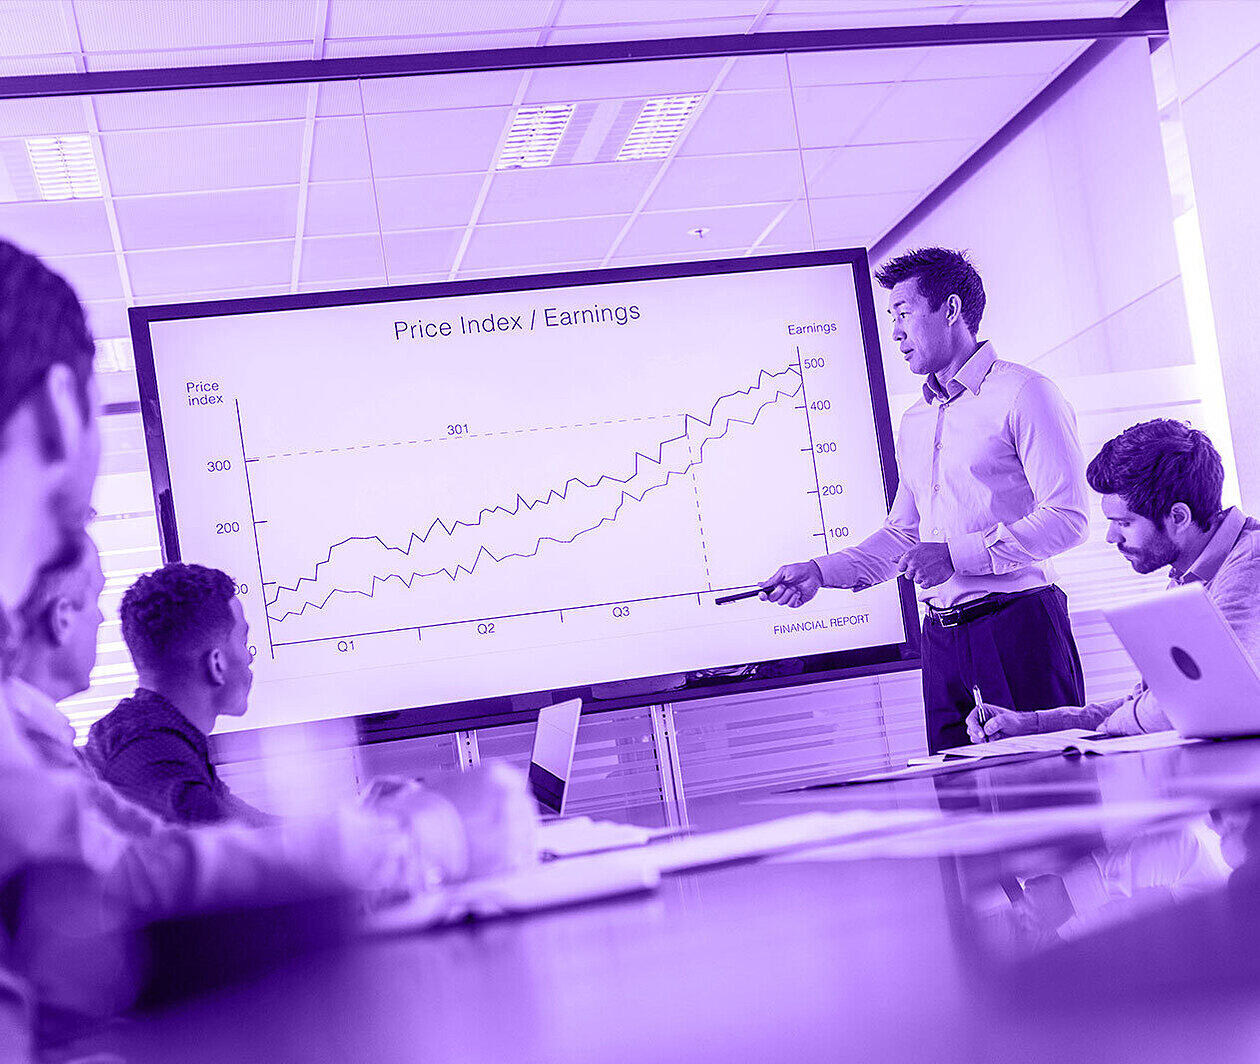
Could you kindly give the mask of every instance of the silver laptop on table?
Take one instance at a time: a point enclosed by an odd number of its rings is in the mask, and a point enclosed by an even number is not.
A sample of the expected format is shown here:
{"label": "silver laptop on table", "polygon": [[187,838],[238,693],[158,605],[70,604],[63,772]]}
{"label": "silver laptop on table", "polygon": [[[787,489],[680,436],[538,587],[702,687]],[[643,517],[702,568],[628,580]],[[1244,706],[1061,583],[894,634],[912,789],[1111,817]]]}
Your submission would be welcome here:
{"label": "silver laptop on table", "polygon": [[528,772],[528,785],[543,815],[564,816],[582,704],[581,699],[574,699],[539,710],[533,747]]}
{"label": "silver laptop on table", "polygon": [[1201,584],[1189,584],[1132,604],[1103,611],[1173,726],[1184,737],[1211,738],[1260,734],[1260,672]]}

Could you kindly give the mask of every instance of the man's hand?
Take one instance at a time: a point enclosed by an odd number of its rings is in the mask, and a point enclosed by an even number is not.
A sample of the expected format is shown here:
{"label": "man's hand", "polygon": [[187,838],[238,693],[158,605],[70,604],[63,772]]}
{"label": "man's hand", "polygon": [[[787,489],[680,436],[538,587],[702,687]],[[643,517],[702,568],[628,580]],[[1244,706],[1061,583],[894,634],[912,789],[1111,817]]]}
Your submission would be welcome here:
{"label": "man's hand", "polygon": [[821,572],[816,562],[812,561],[794,563],[783,566],[770,578],[762,582],[762,593],[761,598],[784,606],[797,607],[805,604],[813,598],[822,585],[823,581]]}
{"label": "man's hand", "polygon": [[[966,721],[967,732],[973,744],[1017,735],[1037,733],[1037,715],[1032,712],[1018,712],[985,703],[983,703],[968,714]],[[982,709],[988,721],[982,726],[980,722]]]}
{"label": "man's hand", "polygon": [[955,570],[947,544],[936,542],[921,542],[910,548],[903,557],[899,565],[900,572],[920,587],[931,588],[943,583],[955,574]]}
{"label": "man's hand", "polygon": [[447,773],[430,781],[430,785],[453,805],[463,823],[468,843],[468,877],[472,878],[515,870],[537,862],[537,805],[528,791],[524,775],[505,763],[492,762],[474,771]]}

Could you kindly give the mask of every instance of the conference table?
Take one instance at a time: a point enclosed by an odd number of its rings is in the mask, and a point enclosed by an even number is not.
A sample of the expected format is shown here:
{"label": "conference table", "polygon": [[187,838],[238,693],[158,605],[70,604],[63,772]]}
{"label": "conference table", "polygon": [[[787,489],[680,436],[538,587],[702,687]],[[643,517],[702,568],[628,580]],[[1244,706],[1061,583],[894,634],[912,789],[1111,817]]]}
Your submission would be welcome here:
{"label": "conference table", "polygon": [[692,828],[709,831],[816,811],[924,812],[938,819],[922,827],[666,876],[655,891],[543,912],[347,942],[289,958],[268,970],[123,1021],[90,1042],[134,1062],[526,1062],[540,1064],[669,1061],[1250,1061],[1260,1059],[1260,862],[1260,739],[1244,739],[1101,757],[1053,756],[896,781],[720,795],[687,803]]}

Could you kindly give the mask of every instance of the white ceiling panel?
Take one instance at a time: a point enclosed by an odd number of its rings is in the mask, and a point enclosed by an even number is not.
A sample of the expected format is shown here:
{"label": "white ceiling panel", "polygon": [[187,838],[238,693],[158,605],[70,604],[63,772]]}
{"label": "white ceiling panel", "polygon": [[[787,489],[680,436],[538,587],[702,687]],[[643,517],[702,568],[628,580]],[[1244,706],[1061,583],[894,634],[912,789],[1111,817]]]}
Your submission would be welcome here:
{"label": "white ceiling panel", "polygon": [[551,46],[632,40],[653,40],[702,36],[742,34],[751,31],[753,20],[747,17],[681,21],[660,21],[636,24],[629,28],[625,25],[566,27],[552,30],[547,34],[546,44]]}
{"label": "white ceiling panel", "polygon": [[516,225],[480,226],[475,230],[462,265],[470,270],[502,268],[506,270],[551,264],[600,259],[608,250],[626,219],[618,217],[533,222]]}
{"label": "white ceiling panel", "polygon": [[327,38],[344,38],[466,33],[540,28],[547,25],[553,0],[512,0],[506,3],[489,0],[436,3],[431,0],[391,0],[387,4],[376,0],[330,0],[327,27]]}
{"label": "white ceiling panel", "polygon": [[357,79],[341,81],[319,83],[316,114],[321,117],[330,116],[362,115],[360,84]]}
{"label": "white ceiling panel", "polygon": [[[877,84],[834,85],[798,89],[795,96],[802,144],[806,147],[841,146],[850,143],[894,90],[894,86]],[[914,140],[917,134],[904,134],[899,138],[887,139]],[[915,127],[918,135],[924,134],[930,127],[920,125]]]}
{"label": "white ceiling panel", "polygon": [[353,181],[330,183],[313,183],[308,186],[305,225],[304,230],[307,235],[315,236],[375,232],[378,227],[376,204],[371,181]]}
{"label": "white ceiling panel", "polygon": [[[528,271],[529,276],[547,276],[599,269],[603,260],[595,260],[559,261],[533,264]],[[502,268],[493,268],[462,269],[458,272],[457,279],[462,280],[498,277],[506,275]],[[524,271],[514,271],[513,276],[521,276]]]}
{"label": "white ceiling panel", "polygon": [[368,116],[368,124],[373,167],[376,178],[425,174],[484,171],[491,165],[504,125],[511,112],[508,108],[480,108],[393,115]]}
{"label": "white ceiling panel", "polygon": [[160,51],[87,52],[84,61],[89,72],[100,71],[245,64],[311,59],[312,44],[308,43],[282,43],[274,44],[242,45]]}
{"label": "white ceiling panel", "polygon": [[127,254],[127,265],[134,292],[138,299],[158,295],[198,292],[249,286],[284,284],[288,282],[292,268],[293,240],[253,244],[228,245],[170,250],[132,252]]}
{"label": "white ceiling panel", "polygon": [[21,137],[65,133],[86,133],[90,129],[82,98],[67,97],[14,99],[0,101],[0,137]]}
{"label": "white ceiling panel", "polygon": [[777,4],[775,9],[758,27],[763,32],[777,32],[870,27],[939,24],[953,21],[964,8],[962,4],[934,5],[930,6],[912,2],[898,4],[890,1],[860,8],[849,5],[827,4],[804,10],[788,10],[801,7],[799,2]]}
{"label": "white ceiling panel", "polygon": [[[853,139],[858,143],[897,142],[922,138],[926,135],[954,138],[962,137],[987,138],[1036,93],[1045,80],[1043,76],[1028,76],[912,82],[901,83],[869,118]],[[811,140],[806,146],[823,146]]]}
{"label": "white ceiling panel", "polygon": [[381,179],[376,184],[377,203],[379,207],[381,228],[386,231],[464,226],[470,219],[484,179],[482,174],[446,174],[429,176]]}
{"label": "white ceiling panel", "polygon": [[554,102],[593,99],[615,99],[701,93],[708,91],[722,68],[723,59],[690,59],[678,61],[618,63],[592,66],[546,68],[535,71],[531,76],[525,98],[526,102]]}
{"label": "white ceiling panel", "polygon": [[40,0],[4,0],[0,5],[0,54],[8,56],[36,55],[50,53],[77,51],[77,40],[72,27],[65,20],[66,8],[62,5]]}
{"label": "white ceiling panel", "polygon": [[720,92],[706,103],[684,138],[680,151],[681,155],[711,155],[747,153],[795,148],[797,144],[791,97],[786,93],[775,92],[729,93]]}
{"label": "white ceiling panel", "polygon": [[846,196],[885,192],[927,191],[955,169],[976,145],[972,140],[950,140],[856,146],[834,149],[816,149],[805,152],[810,196],[818,197]]}
{"label": "white ceiling panel", "polygon": [[391,280],[400,275],[427,274],[449,270],[464,233],[464,228],[453,228],[410,232],[387,233],[384,237],[388,269]]}
{"label": "white ceiling panel", "polygon": [[516,71],[490,71],[478,73],[366,79],[362,81],[363,108],[368,114],[492,106],[511,106],[524,73]]}
{"label": "white ceiling panel", "polygon": [[148,304],[156,305],[189,303],[194,304],[218,300],[253,298],[289,294],[290,286],[287,282],[283,284],[262,285],[226,286],[202,290],[152,294],[137,302],[137,305]]}
{"label": "white ceiling panel", "polygon": [[0,76],[18,76],[63,73],[74,73],[78,70],[76,55],[49,55],[45,56],[0,56]]}
{"label": "white ceiling panel", "polygon": [[319,0],[284,0],[280,2],[242,2],[235,0],[127,0],[74,0],[74,11],[84,48],[91,52],[131,50],[166,50],[212,45],[245,45],[260,42],[312,41],[321,28],[322,5]]}
{"label": "white ceiling panel", "polygon": [[[699,209],[685,211],[645,213],[638,218],[618,250],[618,256],[635,255],[678,254],[698,250],[719,249],[742,250],[750,246],[782,208],[776,204]],[[689,233],[696,228],[704,228],[709,231],[700,240]]]}
{"label": "white ceiling panel", "polygon": [[[638,24],[663,21],[720,18],[752,18],[765,6],[763,0],[654,0],[565,0],[556,19],[557,26],[602,25],[619,25],[625,31],[636,29]],[[633,39],[629,32],[623,32],[624,39]]]}
{"label": "white ceiling panel", "polygon": [[373,170],[369,158],[366,134],[362,117],[316,119],[310,167],[310,181],[331,181],[370,178]]}
{"label": "white ceiling panel", "polygon": [[93,98],[100,130],[123,130],[299,119],[304,118],[308,86],[295,84],[135,93],[103,94]]}
{"label": "white ceiling panel", "polygon": [[971,0],[971,5],[959,18],[959,22],[992,22],[1116,17],[1133,5],[1136,0],[1016,0]]}
{"label": "white ceiling panel", "polygon": [[73,255],[113,251],[113,244],[103,199],[50,202],[41,201],[0,205],[0,233],[3,237],[41,256]]}
{"label": "white ceiling panel", "polygon": [[1021,75],[1038,73],[1047,75],[1062,68],[1090,45],[1090,41],[1051,41],[925,48],[920,62],[916,64],[910,75],[910,80],[924,80],[965,77]]}
{"label": "white ceiling panel", "polygon": [[648,204],[649,210],[659,210],[786,201],[804,194],[800,155],[795,150],[739,156],[707,156],[679,157],[672,162]]}
{"label": "white ceiling panel", "polygon": [[120,198],[116,204],[117,221],[124,247],[130,250],[218,244],[288,238],[295,234],[298,193],[297,185],[283,187],[163,196]]}
{"label": "white ceiling panel", "polygon": [[538,44],[539,30],[480,33],[463,35],[382,37],[326,41],[324,48],[324,58],[340,58],[391,55],[405,55],[474,50],[531,47]]}
{"label": "white ceiling panel", "polygon": [[74,287],[81,300],[86,301],[117,300],[124,297],[117,261],[113,254],[95,254],[65,258],[50,257],[46,264],[54,271],[63,275]]}
{"label": "white ceiling panel", "polygon": [[368,277],[335,279],[299,283],[296,290],[301,293],[350,290],[381,287],[385,286],[382,277],[378,275]]}
{"label": "white ceiling panel", "polygon": [[113,191],[116,196],[182,191],[196,191],[292,183],[298,180],[304,124],[294,122],[104,134],[102,145]]}
{"label": "white ceiling panel", "polygon": [[923,60],[925,53],[931,49],[909,48],[892,48],[861,51],[813,52],[787,56],[793,86],[797,89],[814,86],[860,84],[896,81],[909,76]]}
{"label": "white ceiling panel", "polygon": [[97,341],[110,339],[130,337],[127,310],[127,304],[122,300],[88,302],[84,304],[84,308],[92,336]]}
{"label": "white ceiling panel", "polygon": [[480,217],[483,223],[526,221],[539,218],[578,217],[615,214],[624,215],[633,210],[660,168],[657,161],[632,162],[521,169],[496,173]]}
{"label": "white ceiling panel", "polygon": [[744,56],[736,59],[721,84],[722,90],[785,90],[789,88],[787,57],[783,55],[766,55],[764,56]]}
{"label": "white ceiling panel", "polygon": [[311,238],[303,241],[300,276],[302,282],[313,282],[370,277],[384,280],[384,265],[380,235],[373,234],[369,236],[356,236]]}
{"label": "white ceiling panel", "polygon": [[892,193],[864,196],[849,196],[811,200],[807,219],[802,203],[776,228],[770,239],[776,241],[799,236],[798,225],[807,228],[812,218],[812,232],[818,247],[867,246],[885,232],[914,206],[919,197],[913,193]]}

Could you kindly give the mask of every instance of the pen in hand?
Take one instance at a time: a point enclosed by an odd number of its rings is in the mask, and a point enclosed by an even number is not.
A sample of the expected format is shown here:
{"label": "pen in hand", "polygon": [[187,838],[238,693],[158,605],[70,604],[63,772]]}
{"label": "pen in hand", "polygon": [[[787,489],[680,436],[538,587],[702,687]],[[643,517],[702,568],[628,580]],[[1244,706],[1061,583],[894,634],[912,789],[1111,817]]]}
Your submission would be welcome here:
{"label": "pen in hand", "polygon": [[978,685],[973,685],[972,690],[973,697],[978,714],[978,720],[981,731],[981,742],[988,742],[987,734],[984,729],[990,718],[988,712],[984,707],[982,695]]}

